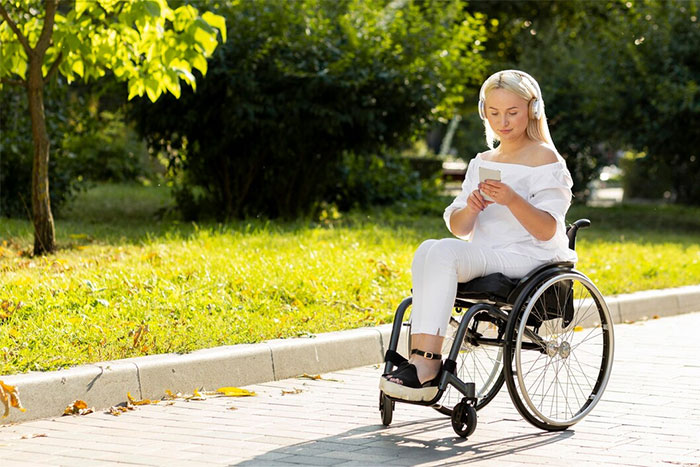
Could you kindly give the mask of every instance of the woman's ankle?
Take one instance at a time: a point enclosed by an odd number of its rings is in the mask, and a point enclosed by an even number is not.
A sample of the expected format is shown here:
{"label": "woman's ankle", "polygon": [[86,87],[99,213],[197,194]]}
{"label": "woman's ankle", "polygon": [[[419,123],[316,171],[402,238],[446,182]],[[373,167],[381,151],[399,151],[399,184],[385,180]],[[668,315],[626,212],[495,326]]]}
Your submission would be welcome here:
{"label": "woman's ankle", "polygon": [[440,371],[442,361],[429,359],[415,355],[413,355],[409,362],[415,365],[419,381],[422,383],[435,379]]}

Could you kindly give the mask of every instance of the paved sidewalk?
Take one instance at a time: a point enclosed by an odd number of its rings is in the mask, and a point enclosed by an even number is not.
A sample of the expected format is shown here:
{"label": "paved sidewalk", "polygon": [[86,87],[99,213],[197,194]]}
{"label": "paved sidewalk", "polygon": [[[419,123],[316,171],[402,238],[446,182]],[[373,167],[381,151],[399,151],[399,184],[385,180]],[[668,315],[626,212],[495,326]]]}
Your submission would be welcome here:
{"label": "paved sidewalk", "polygon": [[447,418],[428,408],[397,403],[392,426],[382,427],[377,408],[379,367],[373,366],[326,374],[319,380],[295,378],[247,387],[259,395],[245,398],[210,398],[206,400],[143,406],[117,417],[100,412],[84,416],[53,418],[0,427],[0,465],[5,466],[52,465],[81,466],[128,464],[171,466],[252,465],[464,465],[658,465],[663,466],[700,465],[700,312],[615,326],[616,353],[612,376],[602,401],[588,417],[568,431],[553,433],[543,432],[523,421],[512,405],[505,389],[489,406],[479,412],[478,430],[467,440],[456,437]]}

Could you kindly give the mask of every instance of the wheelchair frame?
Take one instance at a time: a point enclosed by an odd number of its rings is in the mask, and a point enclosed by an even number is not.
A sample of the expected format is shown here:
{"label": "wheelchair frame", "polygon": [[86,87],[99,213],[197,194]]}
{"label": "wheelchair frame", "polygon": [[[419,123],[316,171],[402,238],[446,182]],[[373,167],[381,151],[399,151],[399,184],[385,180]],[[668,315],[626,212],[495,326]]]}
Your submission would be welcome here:
{"label": "wheelchair frame", "polygon": [[[613,322],[604,299],[593,283],[570,262],[558,262],[544,265],[532,271],[510,288],[507,298],[488,291],[468,290],[471,283],[485,278],[478,278],[469,283],[461,284],[455,300],[454,308],[461,316],[439,379],[436,396],[428,401],[407,401],[393,398],[380,391],[379,407],[383,424],[388,426],[391,422],[396,402],[430,406],[451,417],[452,427],[459,436],[466,437],[474,432],[477,422],[477,412],[492,400],[505,382],[511,399],[519,413],[531,424],[547,431],[563,430],[576,423],[589,413],[601,398],[610,375],[614,351]],[[577,363],[582,373],[586,367],[596,368],[594,364],[579,361],[575,351],[589,340],[595,340],[596,352],[600,346],[600,365],[589,395],[587,389],[575,388],[570,391],[575,400],[571,405],[581,404],[576,412],[565,416],[546,414],[545,402],[555,405],[555,399],[546,399],[544,383],[527,376],[529,371],[537,371],[536,377],[553,371],[555,381],[569,358]],[[460,378],[464,365],[458,366],[460,355],[478,351],[487,347],[500,347],[499,354],[503,361],[496,360],[483,389],[488,389],[487,393],[477,395],[475,381],[467,382]],[[387,355],[397,351],[402,328],[408,327],[410,337],[410,322],[404,322],[404,314],[412,303],[412,297],[406,297],[396,309]],[[569,248],[574,249],[577,230],[591,225],[588,219],[580,219],[568,227]],[[455,388],[462,400],[453,406],[438,403],[451,388]],[[497,337],[485,337],[477,331],[481,322],[497,327]],[[592,330],[599,329],[599,336],[590,332],[576,344],[576,334],[583,330],[583,324],[594,324]],[[523,364],[522,351],[533,351],[535,360],[527,371]],[[577,301],[586,309],[580,321],[574,319],[573,303]],[[559,314],[549,315],[551,298],[554,293]],[[556,399],[570,397],[569,386],[562,385],[562,395],[555,394]],[[395,364],[387,357],[384,373],[391,372]],[[573,309],[570,319],[565,317],[569,306]],[[538,354],[545,356],[544,368],[540,362]],[[539,334],[542,325],[549,334]],[[494,274],[495,278],[508,280],[505,276]],[[549,361],[559,361],[551,369]],[[576,293],[590,298],[576,298]],[[531,399],[542,398],[539,404]],[[590,311],[593,306],[598,315]],[[559,296],[562,287],[565,295]]]}

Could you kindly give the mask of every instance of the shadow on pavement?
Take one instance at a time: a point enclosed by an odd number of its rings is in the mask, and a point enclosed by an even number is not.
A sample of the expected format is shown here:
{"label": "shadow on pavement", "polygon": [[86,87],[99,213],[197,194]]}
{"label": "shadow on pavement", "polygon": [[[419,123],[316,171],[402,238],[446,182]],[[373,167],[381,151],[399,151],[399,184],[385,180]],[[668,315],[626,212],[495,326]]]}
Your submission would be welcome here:
{"label": "shadow on pavement", "polygon": [[[434,432],[445,428],[445,418],[441,418],[392,424],[391,429],[378,424],[353,429],[343,433],[276,449],[235,465],[247,466],[292,463],[316,460],[325,460],[324,464],[331,465],[333,460],[340,462],[355,461],[359,463],[382,463],[412,465],[430,462],[438,462],[442,465],[460,465],[495,459],[565,440],[574,435],[574,431],[542,432],[510,436],[486,441],[475,442],[455,436],[435,439]],[[478,439],[478,430],[472,438]]]}

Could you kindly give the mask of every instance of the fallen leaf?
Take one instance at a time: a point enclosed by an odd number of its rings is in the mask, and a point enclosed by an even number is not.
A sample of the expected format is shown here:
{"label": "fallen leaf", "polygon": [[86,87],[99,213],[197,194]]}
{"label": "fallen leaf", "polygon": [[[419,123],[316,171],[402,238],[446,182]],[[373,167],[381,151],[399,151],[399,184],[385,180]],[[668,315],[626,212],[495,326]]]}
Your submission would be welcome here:
{"label": "fallen leaf", "polygon": [[[186,401],[195,400],[205,400],[205,397],[200,393],[198,389],[194,390],[193,394],[184,394],[179,392],[175,394],[167,388],[165,391],[165,395],[162,400],[172,401],[173,404],[176,399],[181,399]],[[209,394],[208,392],[204,394]]]}
{"label": "fallen leaf", "polygon": [[33,433],[35,434],[28,435],[24,435],[20,438],[23,439],[30,439],[44,437],[48,437],[48,435],[44,433]]}
{"label": "fallen leaf", "polygon": [[151,399],[135,400],[131,395],[129,391],[127,394],[127,399],[129,403],[135,406],[146,405],[156,404],[160,402],[159,400],[149,400]]}
{"label": "fallen leaf", "polygon": [[12,316],[13,312],[18,308],[16,307],[12,307],[11,309],[12,302],[6,301],[8,300],[3,300],[0,304],[0,321],[8,319]]}
{"label": "fallen leaf", "polygon": [[297,378],[304,378],[314,380],[318,380],[322,379],[320,375],[321,374],[315,375],[310,375],[306,373],[305,373]]}
{"label": "fallen leaf", "polygon": [[235,387],[224,387],[217,389],[216,394],[225,396],[230,397],[239,397],[256,396],[256,393],[251,391]]}
{"label": "fallen leaf", "polygon": [[234,406],[230,406],[232,407],[228,407],[227,410],[239,410]]}
{"label": "fallen leaf", "polygon": [[303,379],[320,380],[338,382],[342,382],[342,380],[327,378],[322,377],[320,374],[316,375],[310,375],[305,373],[297,377],[299,379]]}
{"label": "fallen leaf", "polygon": [[113,406],[108,409],[106,413],[116,416],[120,416],[121,414],[131,410],[135,410],[134,406],[130,404],[125,405],[127,406]]}
{"label": "fallen leaf", "polygon": [[298,388],[294,388],[293,390],[282,390],[281,393],[283,395],[294,394],[298,394],[302,392],[303,392],[303,390]]}
{"label": "fallen leaf", "polygon": [[14,386],[7,385],[2,381],[0,379],[0,398],[5,408],[3,418],[7,417],[9,414],[11,406],[18,409],[22,412],[27,411],[22,406],[21,402],[19,398],[19,390]]}
{"label": "fallen leaf", "polygon": [[[140,339],[147,333],[149,332],[149,330],[148,325],[141,324],[135,331],[132,331],[133,335],[133,347],[136,348],[138,344]],[[105,305],[109,307],[109,304]]]}
{"label": "fallen leaf", "polygon": [[192,400],[198,401],[202,400],[206,400],[206,398],[200,393],[198,389],[195,388],[192,396],[185,396],[185,400],[189,401]]}
{"label": "fallen leaf", "polygon": [[573,330],[575,331],[573,332],[578,332],[583,331],[584,328],[581,326],[575,326]]}
{"label": "fallen leaf", "polygon": [[88,408],[87,403],[82,400],[76,400],[66,407],[63,415],[86,415],[94,412],[94,408]]}

